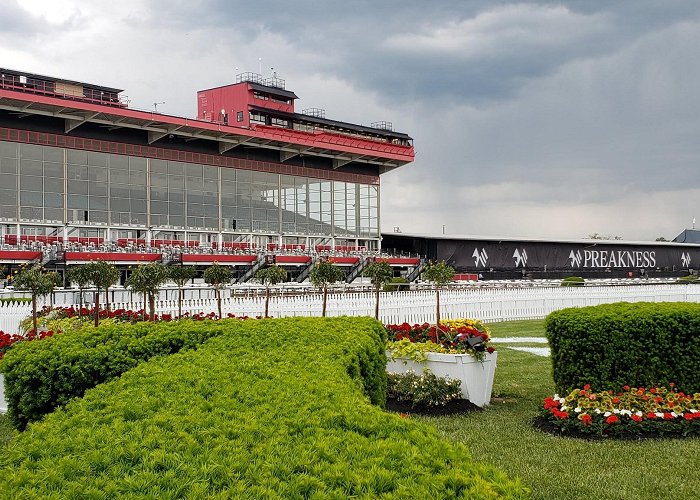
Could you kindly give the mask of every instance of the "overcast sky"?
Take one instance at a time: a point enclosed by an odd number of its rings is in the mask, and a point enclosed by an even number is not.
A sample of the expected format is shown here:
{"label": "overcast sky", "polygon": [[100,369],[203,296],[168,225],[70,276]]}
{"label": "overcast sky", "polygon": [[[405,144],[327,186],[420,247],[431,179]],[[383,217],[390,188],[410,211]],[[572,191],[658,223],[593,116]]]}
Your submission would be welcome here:
{"label": "overcast sky", "polygon": [[296,108],[323,107],[328,118],[365,124],[384,119],[414,138],[416,161],[382,177],[382,229],[389,232],[397,225],[404,233],[440,233],[444,224],[446,234],[577,239],[593,233],[618,235],[627,240],[672,239],[700,215],[700,3],[696,0],[583,0],[540,2],[373,0],[335,1],[119,0],[0,0],[0,66],[123,88],[135,108],[151,109],[159,101],[158,110],[169,114],[195,116],[197,90],[235,82],[235,73],[261,70],[268,77],[273,67],[300,98]]}

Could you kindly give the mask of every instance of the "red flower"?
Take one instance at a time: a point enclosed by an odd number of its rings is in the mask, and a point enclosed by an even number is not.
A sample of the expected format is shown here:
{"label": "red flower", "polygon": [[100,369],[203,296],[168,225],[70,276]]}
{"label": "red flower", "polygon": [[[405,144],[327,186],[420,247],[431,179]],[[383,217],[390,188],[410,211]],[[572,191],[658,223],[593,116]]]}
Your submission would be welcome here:
{"label": "red flower", "polygon": [[657,417],[655,413],[653,412],[648,412],[647,414],[647,418],[651,420],[655,420]]}
{"label": "red flower", "polygon": [[615,415],[609,415],[611,416],[607,417],[606,422],[608,424],[613,424],[619,421],[618,417]]}
{"label": "red flower", "polygon": [[626,385],[624,387],[623,385],[623,389],[624,391],[628,391],[630,390],[630,386]]}
{"label": "red flower", "polygon": [[592,420],[592,419],[591,415],[587,414],[583,414],[581,418],[582,421],[584,425],[590,425]]}
{"label": "red flower", "polygon": [[665,420],[669,420],[673,419],[673,415],[672,414],[668,412],[664,412],[663,417]]}
{"label": "red flower", "polygon": [[691,413],[685,413],[684,415],[684,419],[689,421],[695,418],[693,414]]}
{"label": "red flower", "polygon": [[615,397],[612,399],[612,403],[615,404],[621,403],[620,402],[620,401],[619,397]]}
{"label": "red flower", "polygon": [[640,416],[635,414],[634,413],[631,417],[633,421],[638,422],[640,422],[644,419]]}
{"label": "red flower", "polygon": [[585,384],[583,387],[584,390],[589,390],[590,388],[590,384]]}

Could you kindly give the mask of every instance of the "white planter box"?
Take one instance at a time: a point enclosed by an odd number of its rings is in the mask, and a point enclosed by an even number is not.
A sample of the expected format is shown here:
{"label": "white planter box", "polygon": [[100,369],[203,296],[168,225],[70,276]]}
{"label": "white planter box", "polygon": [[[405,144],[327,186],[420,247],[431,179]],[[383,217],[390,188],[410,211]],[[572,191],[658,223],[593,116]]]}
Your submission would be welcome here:
{"label": "white planter box", "polygon": [[420,375],[425,368],[437,376],[461,380],[462,397],[481,407],[488,405],[490,401],[498,352],[486,353],[483,362],[476,360],[468,354],[453,354],[427,353],[427,360],[423,363],[404,358],[397,358],[392,361],[390,355],[387,351],[387,372],[400,373],[412,371]]}

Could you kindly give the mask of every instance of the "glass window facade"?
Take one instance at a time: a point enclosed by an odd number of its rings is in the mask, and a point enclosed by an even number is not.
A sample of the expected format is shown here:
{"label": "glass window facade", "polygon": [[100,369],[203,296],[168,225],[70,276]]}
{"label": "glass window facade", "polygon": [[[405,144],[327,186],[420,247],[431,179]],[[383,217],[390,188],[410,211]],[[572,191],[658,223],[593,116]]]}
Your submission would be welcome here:
{"label": "glass window facade", "polygon": [[334,236],[346,238],[379,238],[379,186],[196,164],[0,141],[0,218],[23,221],[53,221],[70,224],[90,223],[115,227],[132,225],[229,232]]}

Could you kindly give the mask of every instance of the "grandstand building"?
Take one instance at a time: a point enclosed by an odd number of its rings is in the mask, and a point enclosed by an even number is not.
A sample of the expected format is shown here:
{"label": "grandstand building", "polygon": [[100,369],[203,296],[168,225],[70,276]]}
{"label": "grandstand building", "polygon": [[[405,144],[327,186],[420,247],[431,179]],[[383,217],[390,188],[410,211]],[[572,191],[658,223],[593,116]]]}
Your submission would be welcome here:
{"label": "grandstand building", "polygon": [[13,266],[36,261],[56,269],[98,258],[123,266],[146,261],[175,261],[204,267],[214,262],[236,266],[240,281],[249,278],[257,267],[273,260],[292,268],[300,279],[317,257],[325,254],[357,273],[363,257],[381,251],[380,218],[380,174],[414,161],[413,141],[407,134],[395,132],[387,121],[365,126],[327,119],[322,109],[295,111],[296,94],[286,88],[283,79],[251,73],[238,75],[236,83],[197,92],[197,118],[187,118],[158,113],[130,108],[120,89],[0,68],[0,264]]}

